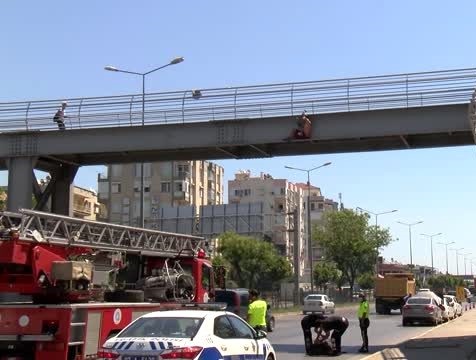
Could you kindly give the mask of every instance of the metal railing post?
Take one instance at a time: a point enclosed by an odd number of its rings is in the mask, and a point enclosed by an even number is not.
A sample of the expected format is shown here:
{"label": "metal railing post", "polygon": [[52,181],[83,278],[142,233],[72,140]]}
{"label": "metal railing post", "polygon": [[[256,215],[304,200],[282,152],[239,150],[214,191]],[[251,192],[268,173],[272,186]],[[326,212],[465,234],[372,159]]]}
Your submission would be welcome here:
{"label": "metal railing post", "polygon": [[408,73],[406,76],[406,106],[408,109],[409,104],[408,91]]}
{"label": "metal railing post", "polygon": [[293,100],[294,88],[294,84],[292,84],[291,89],[291,100],[290,98],[291,104],[291,116],[294,116],[294,108],[293,104],[294,104]]}
{"label": "metal railing post", "polygon": [[182,123],[186,122],[185,121],[185,108],[184,110],[185,99],[187,92],[188,91],[184,91],[183,97],[182,100]]}
{"label": "metal railing post", "polygon": [[133,126],[132,115],[132,110],[134,98],[135,95],[132,95],[130,103],[130,125]]}
{"label": "metal railing post", "polygon": [[81,128],[81,114],[82,104],[84,99],[81,99],[78,107],[78,127]]}
{"label": "metal railing post", "polygon": [[236,121],[237,115],[237,96],[238,88],[235,88],[234,101],[234,118]]}
{"label": "metal railing post", "polygon": [[28,102],[28,103],[25,116],[25,121],[26,129],[28,132],[29,128],[28,121],[28,116],[31,103],[32,102]]}
{"label": "metal railing post", "polygon": [[350,79],[348,79],[347,82],[347,108],[349,109],[347,109],[350,113]]}

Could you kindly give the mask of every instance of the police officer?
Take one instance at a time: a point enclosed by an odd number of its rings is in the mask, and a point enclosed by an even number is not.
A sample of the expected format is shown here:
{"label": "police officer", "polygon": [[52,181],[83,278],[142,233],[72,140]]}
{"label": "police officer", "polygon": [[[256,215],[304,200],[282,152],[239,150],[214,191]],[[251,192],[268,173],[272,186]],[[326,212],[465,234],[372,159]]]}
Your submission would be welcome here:
{"label": "police officer", "polygon": [[367,330],[370,324],[369,317],[369,304],[366,298],[365,294],[361,293],[359,295],[360,301],[361,301],[359,305],[358,312],[359,326],[361,331],[362,341],[363,341],[362,346],[359,350],[360,353],[369,353],[368,344],[368,337]]}
{"label": "police officer", "polygon": [[267,303],[263,300],[258,299],[259,293],[256,289],[251,289],[249,292],[249,304],[248,309],[247,322],[256,330],[266,330],[266,321]]}

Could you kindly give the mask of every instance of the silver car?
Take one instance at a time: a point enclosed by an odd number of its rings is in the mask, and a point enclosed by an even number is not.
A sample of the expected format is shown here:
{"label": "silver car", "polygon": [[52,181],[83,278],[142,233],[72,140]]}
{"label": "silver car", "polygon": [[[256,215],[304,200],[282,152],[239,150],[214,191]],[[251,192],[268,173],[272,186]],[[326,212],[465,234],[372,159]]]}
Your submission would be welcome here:
{"label": "silver car", "polygon": [[429,323],[433,325],[436,325],[443,322],[443,311],[441,302],[438,302],[434,297],[426,296],[414,296],[409,298],[403,308],[402,315],[402,325],[405,326],[415,323]]}
{"label": "silver car", "polygon": [[327,295],[323,294],[310,294],[305,297],[303,307],[303,314],[312,313],[320,313],[324,314],[329,313],[333,314],[335,311],[335,304]]}

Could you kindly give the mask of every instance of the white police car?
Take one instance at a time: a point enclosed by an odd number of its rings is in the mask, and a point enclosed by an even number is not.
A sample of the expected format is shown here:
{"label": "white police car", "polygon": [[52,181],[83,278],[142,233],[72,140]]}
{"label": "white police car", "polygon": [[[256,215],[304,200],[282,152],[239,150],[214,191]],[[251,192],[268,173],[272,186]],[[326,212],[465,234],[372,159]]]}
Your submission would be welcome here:
{"label": "white police car", "polygon": [[98,359],[137,360],[189,359],[219,360],[224,359],[276,360],[276,355],[274,349],[266,338],[266,333],[262,331],[255,332],[244,320],[232,313],[224,311],[196,310],[172,310],[153,312],[142,316],[130,324],[117,335],[107,340],[98,353]]}

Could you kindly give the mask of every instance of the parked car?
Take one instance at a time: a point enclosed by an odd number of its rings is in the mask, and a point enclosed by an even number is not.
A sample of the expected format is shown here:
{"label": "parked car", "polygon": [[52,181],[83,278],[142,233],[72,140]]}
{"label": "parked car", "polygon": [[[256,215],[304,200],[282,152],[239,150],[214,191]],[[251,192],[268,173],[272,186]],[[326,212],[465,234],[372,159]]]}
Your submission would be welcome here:
{"label": "parked car", "polygon": [[429,323],[433,325],[436,325],[443,322],[443,307],[441,303],[436,300],[433,296],[414,296],[408,299],[402,310],[402,325],[405,326],[415,323]]}
{"label": "parked car", "polygon": [[324,294],[308,294],[304,299],[303,310],[303,314],[312,313],[329,313],[333,314],[335,311],[335,306],[334,302],[330,300],[328,296]]}
{"label": "parked car", "polygon": [[448,321],[453,319],[456,317],[454,308],[451,303],[450,299],[448,297],[444,296],[442,300],[442,304],[444,308],[442,315],[444,321]]}
{"label": "parked car", "polygon": [[457,298],[453,295],[444,295],[444,297],[448,299],[449,303],[449,305],[453,307],[455,315],[455,317],[462,316],[463,311],[462,306],[457,300]]}
{"label": "parked car", "polygon": [[[240,288],[236,289],[215,289],[215,302],[224,303],[228,304],[226,310],[234,313],[244,319],[248,318],[247,317],[249,301],[249,289]],[[275,328],[276,324],[275,317],[273,316],[270,304],[268,302],[268,306],[266,316],[266,326],[268,332],[273,332]]]}
{"label": "parked car", "polygon": [[276,359],[276,354],[271,344],[266,338],[266,332],[253,330],[244,320],[234,314],[224,311],[198,310],[172,310],[168,311],[158,311],[143,315],[131,323],[115,336],[107,340],[97,354],[97,359],[128,359],[132,360],[147,359],[187,359],[194,360],[199,358],[212,360],[237,358]]}

